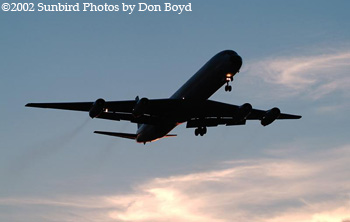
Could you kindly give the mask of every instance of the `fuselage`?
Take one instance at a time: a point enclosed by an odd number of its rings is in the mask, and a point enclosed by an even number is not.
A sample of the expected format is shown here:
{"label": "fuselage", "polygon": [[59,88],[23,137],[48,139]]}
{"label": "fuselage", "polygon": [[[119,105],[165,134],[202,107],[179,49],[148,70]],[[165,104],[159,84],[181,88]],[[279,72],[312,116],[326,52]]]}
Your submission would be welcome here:
{"label": "fuselage", "polygon": [[[242,60],[240,56],[234,51],[230,50],[226,50],[217,54],[213,57],[200,69],[181,87],[169,98],[172,99],[187,99],[206,100],[212,95],[228,81],[227,78],[233,77],[240,69],[242,65]],[[163,137],[167,135],[172,129],[176,127],[179,123],[174,123],[170,124],[169,123],[162,125],[154,125],[142,124],[139,128],[137,132],[138,135],[136,141],[142,143],[154,141]]]}

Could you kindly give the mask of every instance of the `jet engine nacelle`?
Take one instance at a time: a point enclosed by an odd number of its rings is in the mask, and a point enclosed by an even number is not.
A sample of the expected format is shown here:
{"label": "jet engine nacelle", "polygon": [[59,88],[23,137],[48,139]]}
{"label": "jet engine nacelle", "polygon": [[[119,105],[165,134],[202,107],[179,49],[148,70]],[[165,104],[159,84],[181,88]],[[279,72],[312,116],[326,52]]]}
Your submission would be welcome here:
{"label": "jet engine nacelle", "polygon": [[263,118],[261,120],[261,124],[264,126],[266,126],[270,124],[278,118],[280,114],[280,109],[275,107],[276,108],[273,108],[267,111]]}
{"label": "jet engine nacelle", "polygon": [[147,98],[143,98],[139,100],[138,100],[135,106],[132,111],[132,115],[137,118],[138,117],[142,116],[145,112],[148,106],[148,104],[149,100]]}
{"label": "jet engine nacelle", "polygon": [[104,110],[105,100],[101,98],[99,99],[97,99],[93,104],[89,112],[89,116],[92,118],[98,117],[103,111]]}
{"label": "jet engine nacelle", "polygon": [[239,121],[242,121],[246,119],[251,112],[252,110],[252,105],[248,103],[246,103],[242,105],[238,108],[237,116],[237,120]]}

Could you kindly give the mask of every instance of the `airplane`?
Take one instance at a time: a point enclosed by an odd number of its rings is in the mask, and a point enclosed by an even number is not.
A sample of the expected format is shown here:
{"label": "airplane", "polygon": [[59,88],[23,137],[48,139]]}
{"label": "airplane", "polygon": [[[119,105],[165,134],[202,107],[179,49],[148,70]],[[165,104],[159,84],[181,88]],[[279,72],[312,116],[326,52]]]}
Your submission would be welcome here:
{"label": "airplane", "polygon": [[98,118],[118,121],[122,120],[137,124],[137,130],[136,134],[116,132],[96,131],[93,133],[136,140],[136,142],[145,144],[166,137],[173,137],[178,135],[169,134],[175,127],[187,121],[186,128],[195,128],[195,135],[204,136],[207,132],[207,127],[215,127],[219,125],[233,126],[234,125],[245,125],[247,120],[260,120],[262,126],[266,126],[278,119],[300,119],[302,116],[281,113],[279,108],[275,107],[269,110],[265,110],[253,109],[252,105],[248,103],[239,106],[210,100],[207,99],[224,85],[227,92],[232,90],[230,83],[235,75],[239,72],[242,65],[242,59],[234,50],[224,50],[213,57],[168,99],[152,99],[135,97],[135,100],[117,101],[106,101],[101,98],[93,102],[46,103],[28,103],[25,107],[47,108],[89,112],[90,118]]}

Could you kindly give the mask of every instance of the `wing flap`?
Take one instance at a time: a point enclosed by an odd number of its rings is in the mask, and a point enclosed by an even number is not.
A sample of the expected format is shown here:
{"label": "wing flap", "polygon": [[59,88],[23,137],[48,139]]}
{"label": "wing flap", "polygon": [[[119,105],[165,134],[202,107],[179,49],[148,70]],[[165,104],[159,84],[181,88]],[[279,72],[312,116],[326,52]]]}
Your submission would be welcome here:
{"label": "wing flap", "polygon": [[106,112],[102,112],[97,118],[101,119],[105,119],[118,121],[122,120],[127,121],[134,123],[142,124],[159,125],[166,123],[167,123],[171,124],[175,122],[170,118],[162,118],[155,116],[144,115],[139,117],[135,117],[130,113],[116,113]]}

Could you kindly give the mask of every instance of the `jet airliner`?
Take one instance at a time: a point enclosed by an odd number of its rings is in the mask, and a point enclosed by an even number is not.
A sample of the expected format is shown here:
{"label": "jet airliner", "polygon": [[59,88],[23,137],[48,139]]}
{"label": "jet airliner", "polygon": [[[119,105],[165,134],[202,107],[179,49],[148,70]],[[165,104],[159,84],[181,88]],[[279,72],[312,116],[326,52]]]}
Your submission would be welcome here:
{"label": "jet airliner", "polygon": [[133,134],[129,133],[116,132],[96,131],[94,133],[136,140],[139,143],[144,143],[155,141],[162,138],[175,136],[177,135],[167,134],[179,124],[186,123],[186,128],[195,128],[195,136],[202,136],[207,133],[207,127],[215,127],[219,125],[233,126],[234,125],[245,125],[247,120],[259,120],[263,126],[267,126],[277,119],[300,119],[302,116],[281,113],[279,108],[276,107],[269,110],[264,110],[254,109],[251,104],[247,103],[239,106],[210,100],[207,99],[225,84],[225,91],[231,91],[232,87],[230,83],[235,75],[239,72],[242,65],[242,59],[234,50],[225,50],[215,55],[181,87],[169,98],[165,99],[152,99],[135,97],[135,100],[117,101],[106,101],[100,98],[93,102],[46,103],[29,103],[25,105],[28,107],[47,108],[89,112],[90,118],[98,118],[118,121],[122,120],[136,123],[138,127],[137,132]]}

